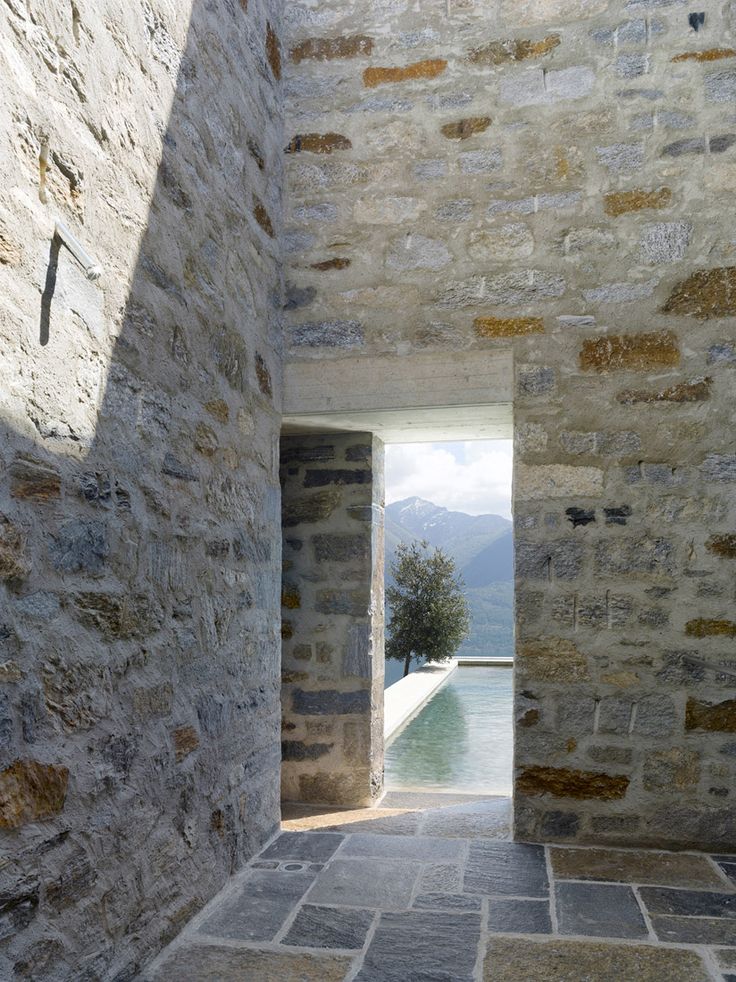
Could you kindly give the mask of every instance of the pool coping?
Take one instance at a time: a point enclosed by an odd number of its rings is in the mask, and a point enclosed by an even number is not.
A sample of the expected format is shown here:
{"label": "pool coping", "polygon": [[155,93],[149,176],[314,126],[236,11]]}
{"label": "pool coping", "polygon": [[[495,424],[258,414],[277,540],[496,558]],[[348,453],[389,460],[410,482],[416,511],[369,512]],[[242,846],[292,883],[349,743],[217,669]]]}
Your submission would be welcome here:
{"label": "pool coping", "polygon": [[384,742],[386,747],[398,733],[423,707],[437,690],[459,666],[513,667],[513,658],[486,656],[458,656],[445,663],[427,664],[385,689],[384,694]]}
{"label": "pool coping", "polygon": [[401,727],[414,717],[436,691],[458,667],[458,659],[454,658],[445,663],[426,664],[387,688],[384,693],[384,741],[386,746]]}

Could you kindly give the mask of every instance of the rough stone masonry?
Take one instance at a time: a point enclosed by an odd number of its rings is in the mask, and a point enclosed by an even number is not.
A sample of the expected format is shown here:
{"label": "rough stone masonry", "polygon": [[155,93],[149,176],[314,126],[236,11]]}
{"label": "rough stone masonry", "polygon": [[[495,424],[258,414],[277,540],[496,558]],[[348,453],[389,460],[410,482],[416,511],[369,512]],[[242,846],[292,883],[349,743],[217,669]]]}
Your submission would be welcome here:
{"label": "rough stone masonry", "polygon": [[[16,979],[128,980],[269,836],[278,823],[281,524],[278,476],[283,334],[289,358],[336,359],[373,355],[513,349],[515,361],[515,505],[517,561],[516,832],[520,838],[736,847],[736,703],[734,690],[736,263],[729,211],[736,183],[736,10],[731,2],[709,3],[702,26],[682,0],[425,0],[222,1],[4,0],[0,5],[1,126],[0,245],[0,346],[4,371],[0,402],[0,976]],[[376,645],[368,679],[365,645],[332,647],[341,678],[312,676],[288,692],[286,756],[351,733],[369,790],[377,791],[381,744],[364,711],[379,704]],[[365,523],[298,531],[328,580],[351,557]],[[93,285],[51,234],[59,216],[104,266],[104,279]],[[333,471],[367,469],[346,456],[369,436],[339,446]],[[364,582],[360,610],[323,612],[367,624]],[[373,442],[371,487],[380,489],[380,453]],[[318,639],[291,639],[305,645],[319,667]],[[302,762],[299,780],[320,770],[314,760]]]}
{"label": "rough stone masonry", "polygon": [[691,846],[736,846],[736,616],[736,448],[733,393],[736,380],[736,259],[730,216],[736,173],[736,4],[710,3],[702,25],[681,0],[458,0],[305,3],[286,10],[287,174],[287,346],[289,359],[346,359],[359,355],[468,352],[512,346],[515,360],[516,716],[515,832],[521,838]]}
{"label": "rough stone masonry", "polygon": [[[0,162],[0,364],[0,979],[129,980],[267,839],[279,823],[279,657],[280,509],[277,454],[281,404],[280,263],[283,140],[280,83],[280,4],[255,0],[224,3],[97,0],[9,0],[0,4]],[[64,220],[105,269],[98,284],[88,282],[69,253],[51,244],[55,218]]]}

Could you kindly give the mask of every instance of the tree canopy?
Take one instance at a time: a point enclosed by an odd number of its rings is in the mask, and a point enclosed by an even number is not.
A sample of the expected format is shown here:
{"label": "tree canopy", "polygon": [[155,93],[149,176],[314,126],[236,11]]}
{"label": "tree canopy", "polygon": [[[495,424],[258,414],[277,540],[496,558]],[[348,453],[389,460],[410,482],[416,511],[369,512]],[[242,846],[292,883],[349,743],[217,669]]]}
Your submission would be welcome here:
{"label": "tree canopy", "polygon": [[410,545],[400,544],[391,571],[394,583],[386,589],[386,598],[392,614],[387,628],[386,657],[404,661],[404,677],[408,674],[412,659],[424,658],[428,661],[440,661],[452,657],[468,634],[470,623],[468,604],[462,590],[462,582],[454,561],[438,547],[430,552],[428,543],[415,541]]}

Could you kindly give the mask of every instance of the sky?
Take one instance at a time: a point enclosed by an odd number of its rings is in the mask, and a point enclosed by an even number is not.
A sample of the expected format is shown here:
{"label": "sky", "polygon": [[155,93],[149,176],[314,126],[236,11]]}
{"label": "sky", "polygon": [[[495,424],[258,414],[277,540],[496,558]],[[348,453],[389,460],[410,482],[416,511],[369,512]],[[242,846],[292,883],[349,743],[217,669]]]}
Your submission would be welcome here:
{"label": "sky", "polygon": [[448,443],[391,444],[386,447],[386,504],[417,495],[440,506],[474,515],[483,514],[496,514],[511,519],[512,440],[492,440]]}

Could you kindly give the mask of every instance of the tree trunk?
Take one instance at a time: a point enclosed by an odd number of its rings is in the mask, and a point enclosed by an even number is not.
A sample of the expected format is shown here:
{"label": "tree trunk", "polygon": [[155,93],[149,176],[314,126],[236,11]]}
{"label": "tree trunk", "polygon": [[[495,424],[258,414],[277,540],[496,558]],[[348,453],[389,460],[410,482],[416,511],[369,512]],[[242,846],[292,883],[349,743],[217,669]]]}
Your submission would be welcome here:
{"label": "tree trunk", "polygon": [[410,666],[412,652],[410,650],[405,657],[404,666],[404,670],[403,677],[405,677],[409,674],[409,670]]}

